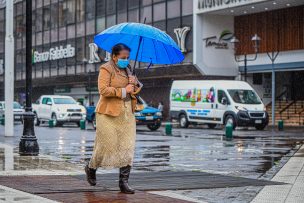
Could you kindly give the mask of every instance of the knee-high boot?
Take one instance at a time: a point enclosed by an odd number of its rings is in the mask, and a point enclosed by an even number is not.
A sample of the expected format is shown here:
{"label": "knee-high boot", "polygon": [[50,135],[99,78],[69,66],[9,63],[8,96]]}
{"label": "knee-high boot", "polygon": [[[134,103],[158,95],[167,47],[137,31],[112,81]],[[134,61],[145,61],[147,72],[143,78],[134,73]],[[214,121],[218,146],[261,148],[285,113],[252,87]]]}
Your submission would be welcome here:
{"label": "knee-high boot", "polygon": [[129,164],[128,166],[122,167],[120,168],[119,183],[119,187],[121,191],[122,192],[128,194],[134,194],[135,192],[135,190],[130,187],[128,183],[129,175],[130,175],[131,167]]}

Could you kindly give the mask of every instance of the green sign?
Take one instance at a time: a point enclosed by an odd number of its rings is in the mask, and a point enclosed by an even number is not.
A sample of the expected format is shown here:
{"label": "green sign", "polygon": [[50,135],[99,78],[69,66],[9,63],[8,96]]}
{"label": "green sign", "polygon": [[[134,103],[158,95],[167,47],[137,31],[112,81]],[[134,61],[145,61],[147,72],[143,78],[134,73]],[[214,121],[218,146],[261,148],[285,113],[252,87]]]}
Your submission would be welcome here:
{"label": "green sign", "polygon": [[54,88],[54,93],[70,93],[71,91],[72,90],[68,87],[63,87],[61,88]]}
{"label": "green sign", "polygon": [[94,91],[92,92],[98,92],[98,87],[97,86],[94,86],[90,87],[86,87],[86,91],[92,91],[90,92]]}

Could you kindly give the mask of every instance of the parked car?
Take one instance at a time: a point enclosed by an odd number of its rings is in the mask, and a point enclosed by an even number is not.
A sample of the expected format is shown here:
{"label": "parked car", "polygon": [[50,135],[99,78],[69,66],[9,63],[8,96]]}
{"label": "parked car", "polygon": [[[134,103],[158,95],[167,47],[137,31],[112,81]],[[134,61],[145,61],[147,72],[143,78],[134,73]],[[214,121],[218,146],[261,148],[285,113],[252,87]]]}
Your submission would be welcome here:
{"label": "parked car", "polygon": [[[139,103],[143,105],[144,107],[143,111],[135,112],[135,116],[137,125],[147,125],[147,126],[151,131],[155,131],[156,130],[161,126],[162,118],[162,114],[158,109],[148,106],[144,100],[140,97],[139,98]],[[87,108],[87,121],[92,124],[93,128],[96,129],[96,123],[95,110],[95,106],[90,106],[88,107]]]}
{"label": "parked car", "polygon": [[[13,104],[14,121],[19,121],[23,122],[23,116],[24,110],[22,106],[17,102],[15,101]],[[4,117],[5,115],[5,103],[4,101],[0,101],[0,117]]]}
{"label": "parked car", "polygon": [[231,123],[234,128],[238,126],[252,126],[259,130],[263,130],[268,125],[269,119],[266,109],[260,98],[251,86],[247,83],[242,81],[214,80],[184,80],[180,81],[174,81],[171,88],[170,99],[170,114],[172,118],[178,119],[181,127],[186,128],[191,123],[201,123],[208,124],[209,128],[213,128],[218,124],[226,124]]}
{"label": "parked car", "polygon": [[33,111],[35,114],[35,125],[39,126],[41,122],[43,122],[47,121],[51,119],[54,121],[54,125],[57,126],[62,126],[64,123],[69,122],[73,122],[80,126],[80,120],[85,119],[86,119],[86,108],[83,106],[77,103],[73,98],[69,96],[55,95],[43,95],[37,100],[35,104],[33,104]]}

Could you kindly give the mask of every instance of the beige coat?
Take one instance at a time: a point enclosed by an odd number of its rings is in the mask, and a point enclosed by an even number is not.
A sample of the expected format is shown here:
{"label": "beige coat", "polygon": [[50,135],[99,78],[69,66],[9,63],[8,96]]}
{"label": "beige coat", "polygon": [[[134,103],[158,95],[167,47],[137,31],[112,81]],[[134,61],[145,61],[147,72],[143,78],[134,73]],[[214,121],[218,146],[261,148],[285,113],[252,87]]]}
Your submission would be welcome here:
{"label": "beige coat", "polygon": [[[100,96],[98,103],[96,107],[95,112],[112,116],[117,116],[120,114],[125,93],[125,88],[128,84],[128,76],[120,71],[112,59],[110,61],[104,64],[100,67],[98,79],[98,88]],[[142,87],[142,85],[136,77],[138,84],[135,89],[136,91],[131,94],[132,112],[134,113],[136,105],[137,100],[135,95],[139,93]]]}

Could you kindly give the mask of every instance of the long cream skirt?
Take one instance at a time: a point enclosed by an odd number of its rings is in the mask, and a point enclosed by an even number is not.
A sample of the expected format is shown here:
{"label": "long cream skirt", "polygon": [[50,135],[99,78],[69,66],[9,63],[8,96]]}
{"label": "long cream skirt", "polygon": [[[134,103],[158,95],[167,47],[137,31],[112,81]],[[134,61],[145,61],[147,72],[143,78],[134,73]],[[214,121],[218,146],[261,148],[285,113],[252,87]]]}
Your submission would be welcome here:
{"label": "long cream skirt", "polygon": [[129,165],[132,166],[134,154],[135,147],[136,133],[136,123],[134,115],[132,112],[131,101],[126,101],[128,102],[123,102],[122,110],[119,116],[115,117],[98,113],[96,113],[96,134],[93,152],[92,157],[88,166],[95,169],[99,167],[107,169],[114,168],[118,168]]}

